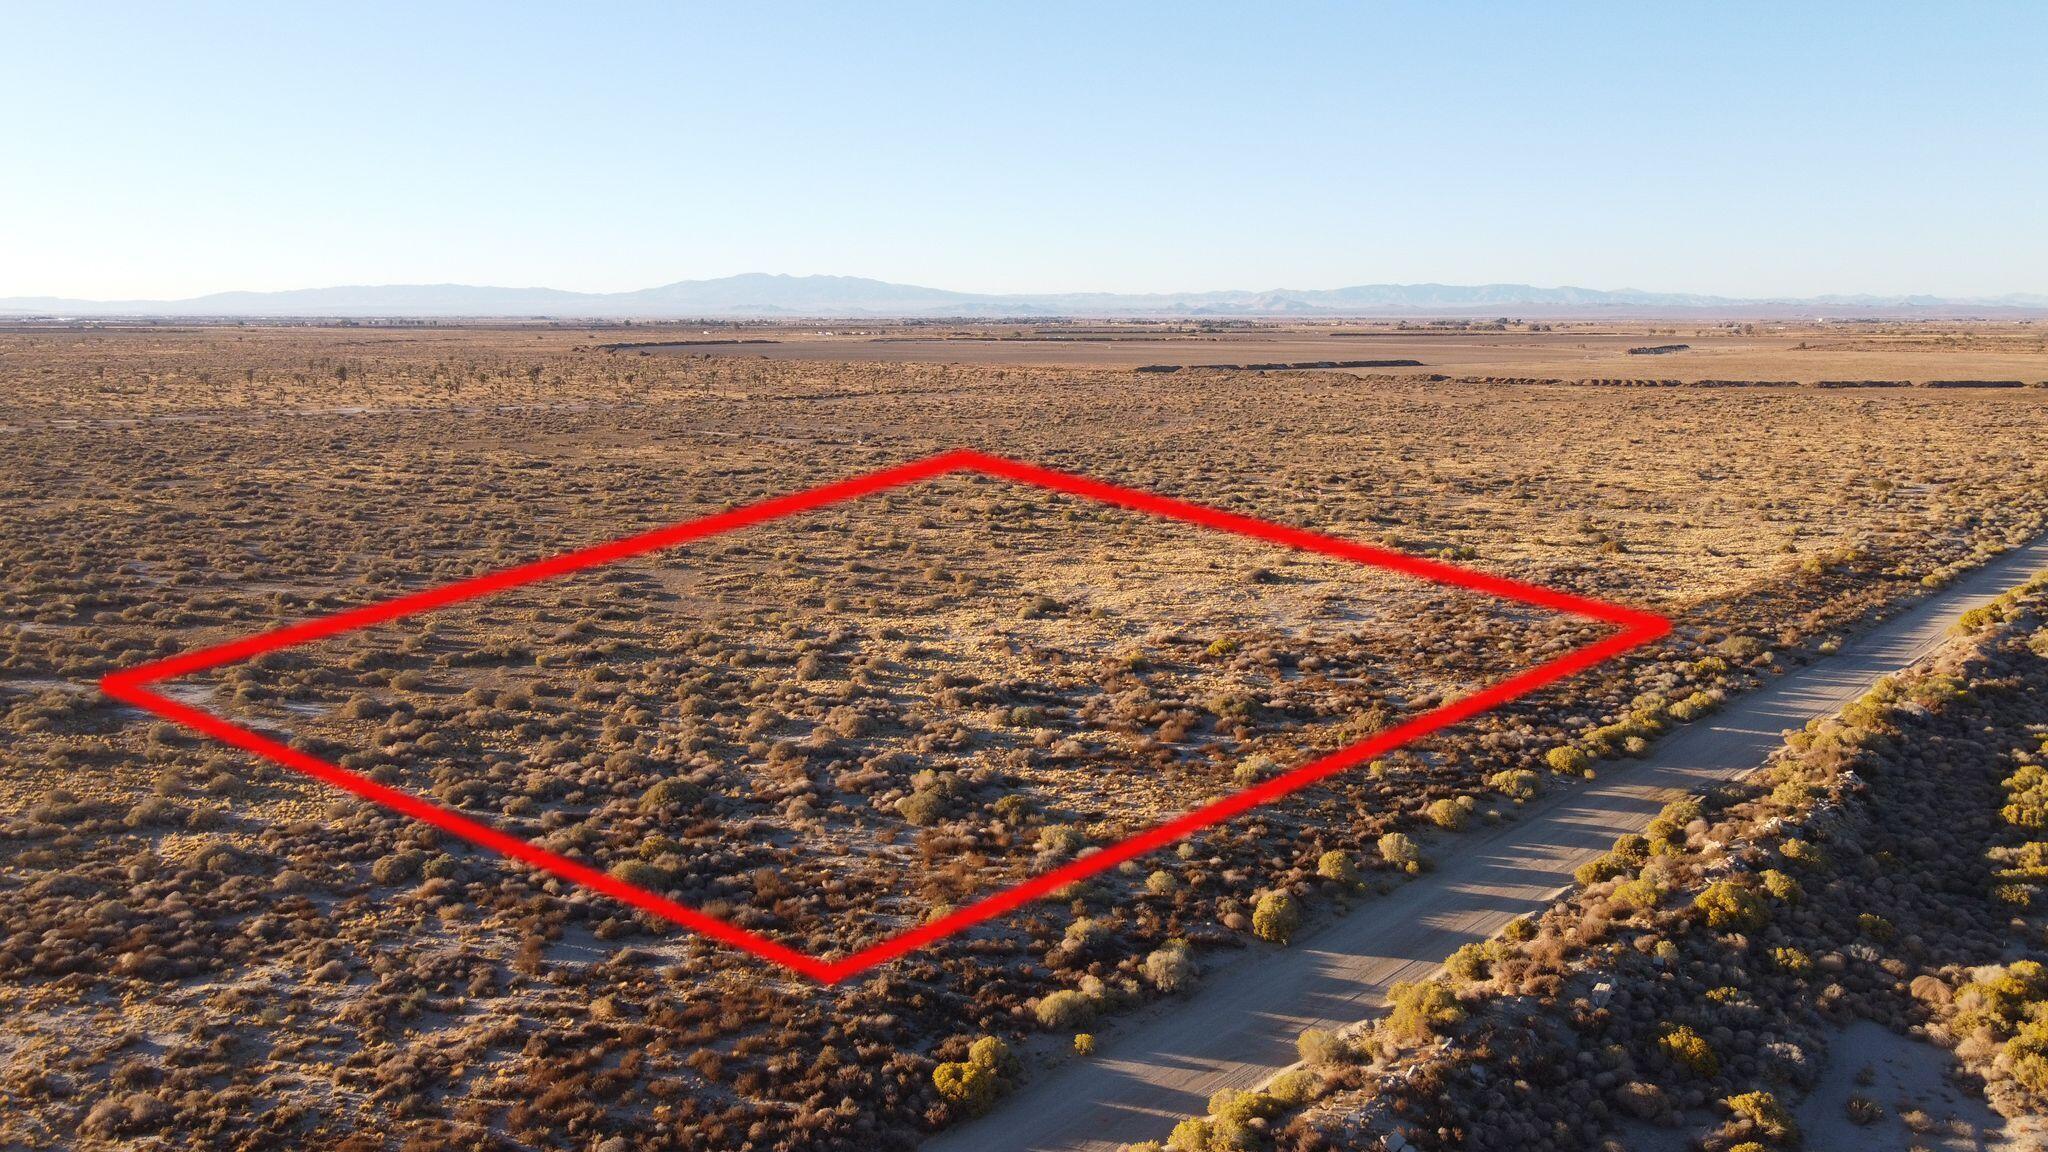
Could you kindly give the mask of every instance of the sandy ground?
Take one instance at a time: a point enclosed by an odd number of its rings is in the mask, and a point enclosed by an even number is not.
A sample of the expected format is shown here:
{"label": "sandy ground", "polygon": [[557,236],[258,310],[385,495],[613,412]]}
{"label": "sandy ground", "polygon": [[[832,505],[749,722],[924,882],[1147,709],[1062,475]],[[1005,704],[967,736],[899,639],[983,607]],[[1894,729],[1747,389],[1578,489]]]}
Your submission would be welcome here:
{"label": "sandy ground", "polygon": [[[1870,1021],[1860,1021],[1837,1033],[1830,1041],[1830,1057],[1820,1082],[1794,1113],[1813,1148],[1857,1148],[1880,1152],[1906,1152],[1913,1148],[1939,1149],[1943,1152],[1973,1152],[2043,1148],[2041,1133],[2012,1130],[1986,1103],[1946,1078],[1954,1062],[1945,1049],[1896,1034]],[[1848,1101],[1857,1095],[1883,1107],[1883,1118],[1864,1127],[1848,1121]],[[1858,1083],[1867,1069],[1869,1083]]]}
{"label": "sandy ground", "polygon": [[[1826,1151],[1854,1149],[1863,1152],[2033,1152],[2045,1146],[2039,1125],[2009,1124],[1981,1099],[1947,1078],[1956,1064],[1946,1049],[1896,1033],[1867,1020],[1836,1031],[1829,1041],[1828,1062],[1816,1087],[1792,1110],[1809,1148]],[[1676,1127],[1660,1128],[1637,1122],[1625,1124],[1621,1138],[1630,1152],[1690,1152],[1695,1138],[1718,1124],[1726,1114],[1695,1111]],[[1849,1119],[1849,1102],[1857,1097],[1874,1103],[1883,1111],[1880,1118],[1860,1126]]]}
{"label": "sandy ground", "polygon": [[1943,642],[1955,617],[2048,566],[2048,540],[2000,558],[1854,639],[1836,656],[1795,671],[1737,701],[1710,720],[1679,729],[1646,760],[1606,768],[1592,787],[1559,792],[1530,806],[1521,819],[1427,845],[1436,870],[1284,949],[1256,949],[1208,977],[1189,1003],[1160,1005],[1098,1037],[1097,1057],[1044,1070],[985,1119],[943,1133],[923,1146],[931,1152],[1109,1152],[1124,1143],[1163,1138],[1178,1119],[1203,1113],[1208,1096],[1220,1088],[1251,1088],[1294,1062],[1294,1039],[1307,1027],[1339,1028],[1374,1013],[1391,983],[1427,977],[1460,945],[1489,937],[1512,918],[1541,909],[1571,884],[1572,870],[1606,849],[1617,835],[1642,829],[1669,799],[1755,768],[1780,742],[1784,731],[1836,711],[1883,675],[1910,665]]}

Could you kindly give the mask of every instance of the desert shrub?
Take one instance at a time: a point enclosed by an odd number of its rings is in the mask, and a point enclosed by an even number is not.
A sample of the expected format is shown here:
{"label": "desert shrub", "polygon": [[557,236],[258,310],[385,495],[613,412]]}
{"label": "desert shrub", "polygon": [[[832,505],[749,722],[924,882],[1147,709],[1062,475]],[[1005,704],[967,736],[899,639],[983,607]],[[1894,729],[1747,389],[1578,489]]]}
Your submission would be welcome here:
{"label": "desert shrub", "polygon": [[969,1062],[988,1068],[1003,1080],[1016,1076],[1021,1070],[1020,1061],[1006,1042],[996,1036],[981,1036],[969,1046]]}
{"label": "desert shrub", "polygon": [[1034,1010],[1035,1017],[1045,1029],[1054,1031],[1079,1028],[1093,1021],[1096,1009],[1095,1002],[1085,994],[1071,989],[1062,989],[1047,994],[1040,998]]}
{"label": "desert shrub", "polygon": [[1317,875],[1324,879],[1348,884],[1357,882],[1359,878],[1359,870],[1350,853],[1342,850],[1330,850],[1319,856],[1317,864]]}
{"label": "desert shrub", "polygon": [[1731,635],[1715,646],[1716,653],[1730,661],[1746,663],[1755,659],[1767,650],[1766,644],[1756,637],[1744,635]]}
{"label": "desert shrub", "polygon": [[949,797],[941,790],[933,788],[915,791],[897,801],[896,808],[906,821],[915,826],[924,827],[935,824],[944,819],[950,806]]}
{"label": "desert shrub", "polygon": [[1751,888],[1723,879],[1708,885],[1694,901],[1694,908],[1700,912],[1709,927],[1734,931],[1753,931],[1762,927],[1767,921],[1767,913],[1761,900]]}
{"label": "desert shrub", "polygon": [[668,778],[660,781],[649,787],[642,795],[639,802],[640,809],[645,812],[658,811],[662,809],[687,807],[696,803],[702,796],[703,789],[692,782],[675,778]]}
{"label": "desert shrub", "polygon": [[2038,1097],[2048,1097],[2048,1016],[2025,1022],[2003,1046],[2002,1057],[2010,1069],[2014,1079],[2020,1086]]}
{"label": "desert shrub", "polygon": [[1233,782],[1242,787],[1247,787],[1263,780],[1276,773],[1281,766],[1272,757],[1262,754],[1253,754],[1240,761],[1233,770]]}
{"label": "desert shrub", "polygon": [[1966,985],[1956,993],[1957,1014],[1952,1023],[1952,1030],[1962,1035],[1986,1028],[1997,1036],[2006,1036],[2013,1032],[2035,1002],[2048,999],[2048,969],[2036,961],[2022,960],[1993,971]]}
{"label": "desert shrub", "polygon": [[1095,1039],[1091,1033],[1077,1033],[1073,1039],[1073,1050],[1077,1056],[1087,1056],[1093,1054],[1095,1047]]}
{"label": "desert shrub", "polygon": [[1033,805],[1030,799],[1022,794],[1013,793],[1001,797],[995,801],[991,808],[992,813],[1000,822],[1015,827],[1024,824],[1032,814]]}
{"label": "desert shrub", "polygon": [[1797,976],[1803,976],[1811,973],[1814,966],[1811,956],[1801,949],[1789,947],[1775,947],[1771,953],[1774,965],[1781,971]]}
{"label": "desert shrub", "polygon": [[1540,790],[1541,779],[1536,772],[1517,769],[1496,773],[1488,779],[1489,787],[1517,801],[1524,801],[1534,798]]}
{"label": "desert shrub", "polygon": [[971,1115],[985,1111],[993,1102],[996,1096],[996,1075],[992,1069],[972,1062],[947,1062],[938,1064],[932,1072],[934,1085],[942,1099]]}
{"label": "desert shrub", "polygon": [[1301,1062],[1312,1067],[1330,1066],[1348,1062],[1352,1054],[1349,1046],[1340,1036],[1327,1030],[1311,1028],[1303,1031],[1297,1039],[1297,1052]]}
{"label": "desert shrub", "polygon": [[1197,966],[1187,946],[1180,942],[1172,942],[1148,954],[1143,965],[1146,978],[1162,992],[1173,993],[1183,992],[1192,987],[1198,974]]}
{"label": "desert shrub", "polygon": [[1591,766],[1591,758],[1581,749],[1571,746],[1561,746],[1550,749],[1545,756],[1545,762],[1552,771],[1561,775],[1583,775]]}
{"label": "desert shrub", "polygon": [[1313,1100],[1321,1087],[1321,1076],[1303,1068],[1279,1074],[1263,1090],[1285,1108],[1296,1108]]}
{"label": "desert shrub", "polygon": [[1399,832],[1392,832],[1381,836],[1376,844],[1383,859],[1389,863],[1413,869],[1420,864],[1421,856],[1419,847],[1411,837]]}
{"label": "desert shrub", "polygon": [[2003,621],[2004,615],[2000,606],[1994,603],[1971,609],[1961,614],[1954,626],[1955,631],[1965,635],[1975,633]]}
{"label": "desert shrub", "polygon": [[1694,662],[1688,670],[1693,679],[1713,679],[1727,675],[1731,669],[1725,657],[1711,655]]}
{"label": "desert shrub", "polygon": [[403,851],[389,854],[381,857],[371,865],[372,878],[381,884],[396,884],[417,878],[423,859],[422,853]]}
{"label": "desert shrub", "polygon": [[1297,903],[1291,895],[1283,891],[1271,891],[1260,896],[1255,906],[1252,921],[1254,934],[1262,939],[1283,945],[1288,943],[1301,922],[1301,914]]}
{"label": "desert shrub", "polygon": [[1676,1065],[1700,1076],[1710,1078],[1719,1074],[1720,1067],[1719,1058],[1707,1040],[1688,1025],[1676,1025],[1667,1029],[1658,1039],[1658,1049]]}
{"label": "desert shrub", "polygon": [[1425,811],[1428,819],[1438,827],[1447,830],[1455,831],[1463,827],[1469,812],[1469,807],[1455,799],[1444,798],[1431,803]]}
{"label": "desert shrub", "polygon": [[1827,859],[1823,850],[1809,842],[1798,838],[1789,838],[1781,843],[1780,852],[1787,860],[1813,870],[1824,869],[1827,865]]}
{"label": "desert shrub", "polygon": [[1669,711],[1672,716],[1680,721],[1689,722],[1713,712],[1721,704],[1721,697],[1713,692],[1701,691],[1693,693],[1684,699],[1671,705]]}
{"label": "desert shrub", "polygon": [[183,808],[160,796],[151,796],[137,803],[128,810],[123,822],[129,829],[157,826],[172,826],[183,822],[186,814]]}
{"label": "desert shrub", "polygon": [[1156,870],[1147,877],[1145,885],[1147,892],[1156,896],[1169,896],[1180,890],[1180,882],[1172,873],[1164,870]]}
{"label": "desert shrub", "polygon": [[1385,1026],[1394,1037],[1405,1040],[1422,1041],[1463,1021],[1466,1014],[1449,985],[1439,979],[1415,982],[1398,982],[1389,989],[1390,1010]]}
{"label": "desert shrub", "polygon": [[1752,1124],[1774,1142],[1796,1142],[1799,1131],[1789,1112],[1770,1092],[1752,1091],[1727,1098],[1724,1102],[1735,1116]]}
{"label": "desert shrub", "polygon": [[614,878],[641,888],[660,889],[667,885],[670,876],[664,868],[645,860],[625,860],[612,865],[607,871]]}
{"label": "desert shrub", "polygon": [[1796,902],[1803,896],[1803,890],[1797,880],[1783,872],[1774,869],[1765,871],[1760,875],[1765,888],[1773,898],[1786,902]]}
{"label": "desert shrub", "polygon": [[1178,1123],[1171,1132],[1166,1145],[1173,1152],[1220,1152],[1213,1142],[1212,1126],[1207,1119],[1191,1117]]}
{"label": "desert shrub", "polygon": [[1047,824],[1040,829],[1036,843],[1040,851],[1049,855],[1060,856],[1070,855],[1086,845],[1086,835],[1080,830],[1067,824]]}
{"label": "desert shrub", "polygon": [[1645,1081],[1628,1081],[1617,1088],[1616,1093],[1620,1106],[1629,1114],[1640,1120],[1654,1120],[1664,1115],[1670,1107],[1669,1099],[1658,1085]]}
{"label": "desert shrub", "polygon": [[1461,946],[1448,957],[1445,963],[1446,972],[1456,979],[1465,982],[1473,982],[1486,978],[1492,955],[1484,942],[1472,942]]}
{"label": "desert shrub", "polygon": [[1639,911],[1650,911],[1655,909],[1661,897],[1661,891],[1654,881],[1647,879],[1637,879],[1616,885],[1610,894],[1610,902],[1623,908]]}
{"label": "desert shrub", "polygon": [[1242,1091],[1226,1088],[1213,1093],[1208,1103],[1208,1115],[1215,1121],[1218,1135],[1229,1135],[1226,1146],[1233,1147],[1247,1146],[1247,1142],[1234,1134],[1249,1130],[1256,1131],[1252,1126],[1253,1121],[1268,1121],[1279,1115],[1285,1105],[1271,1094],[1260,1091]]}
{"label": "desert shrub", "polygon": [[1084,952],[1098,947],[1107,942],[1113,935],[1108,925],[1089,917],[1081,917],[1069,924],[1064,934],[1063,942],[1066,947],[1077,952]]}
{"label": "desert shrub", "polygon": [[[1704,814],[1704,802],[1698,797],[1686,796],[1666,804],[1653,824],[1662,823],[1673,829],[1681,831],[1689,824],[1702,818]],[[1650,835],[1653,840],[1658,837]]]}
{"label": "desert shrub", "polygon": [[1601,855],[1578,866],[1574,871],[1574,880],[1583,887],[1588,887],[1627,874],[1631,869],[1626,861],[1618,859],[1612,853]]}
{"label": "desert shrub", "polygon": [[2009,795],[2008,803],[2001,808],[2001,819],[2007,824],[2029,831],[2039,831],[2048,827],[2048,770],[2037,764],[2023,764],[2017,771],[2002,782]]}

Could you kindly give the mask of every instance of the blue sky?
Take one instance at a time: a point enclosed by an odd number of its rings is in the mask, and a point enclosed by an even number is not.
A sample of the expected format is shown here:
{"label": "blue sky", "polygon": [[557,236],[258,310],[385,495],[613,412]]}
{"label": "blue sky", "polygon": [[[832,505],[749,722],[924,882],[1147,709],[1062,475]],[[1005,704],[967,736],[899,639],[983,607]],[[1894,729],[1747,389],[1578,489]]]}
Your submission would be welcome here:
{"label": "blue sky", "polygon": [[464,282],[612,291],[745,271],[852,274],[966,290],[1015,291],[1326,287],[1382,281],[1525,282],[1763,295],[1867,291],[1973,295],[2048,289],[2048,4],[2012,4],[971,4],[552,5],[6,4],[0,58],[0,295],[152,297],[349,283]]}

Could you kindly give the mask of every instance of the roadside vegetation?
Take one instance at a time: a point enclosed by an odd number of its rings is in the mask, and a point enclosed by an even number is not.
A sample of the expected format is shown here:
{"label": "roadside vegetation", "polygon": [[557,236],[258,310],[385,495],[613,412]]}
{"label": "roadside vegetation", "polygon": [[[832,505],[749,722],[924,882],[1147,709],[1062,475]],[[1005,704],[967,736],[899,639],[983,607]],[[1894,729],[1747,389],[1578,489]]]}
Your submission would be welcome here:
{"label": "roadside vegetation", "polygon": [[[1794,734],[1763,772],[1704,796],[1676,800],[1646,829],[1580,871],[1581,890],[1492,940],[1460,950],[1437,979],[1395,987],[1385,1015],[1345,1034],[1305,1033],[1301,1068],[1183,1123],[1163,1146],[1181,1152],[1237,1150],[1697,1148],[1725,1152],[2004,1139],[2024,1147],[2048,1134],[2048,842],[2048,578],[2039,580],[1958,622],[1959,641],[1932,661],[1886,680],[1840,714]],[[1810,1100],[1830,1063],[1874,1064],[1870,1043],[1841,1040],[1859,1020],[1882,1026],[1943,1077],[1986,1100],[2002,1121],[2002,1135],[1863,1089],[1839,1101]],[[1872,1085],[1873,1069],[1861,1067],[1853,1083]]]}

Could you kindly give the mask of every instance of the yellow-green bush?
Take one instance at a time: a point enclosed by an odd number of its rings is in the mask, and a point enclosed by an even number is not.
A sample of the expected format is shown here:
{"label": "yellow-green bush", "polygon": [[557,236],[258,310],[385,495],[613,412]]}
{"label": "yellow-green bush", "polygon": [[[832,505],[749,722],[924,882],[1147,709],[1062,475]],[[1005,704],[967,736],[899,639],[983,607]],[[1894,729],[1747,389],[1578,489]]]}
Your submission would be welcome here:
{"label": "yellow-green bush", "polygon": [[1790,903],[1798,901],[1803,895],[1803,891],[1797,880],[1781,871],[1773,869],[1761,872],[1761,879],[1765,888],[1774,899]]}
{"label": "yellow-green bush", "polygon": [[1656,908],[1661,897],[1661,891],[1655,882],[1648,879],[1635,879],[1615,886],[1610,895],[1611,902],[1624,908],[1639,911],[1650,911]]}
{"label": "yellow-green bush", "polygon": [[1701,914],[1710,928],[1747,932],[1761,928],[1767,921],[1767,912],[1761,900],[1753,890],[1732,881],[1722,880],[1708,885],[1694,901],[1694,906]]}
{"label": "yellow-green bush", "polygon": [[2015,1081],[2037,1097],[2048,1096],[2048,1016],[2024,1023],[2003,1047],[2003,1055],[2011,1070]]}
{"label": "yellow-green bush", "polygon": [[974,1115],[984,1111],[993,1103],[996,1093],[996,1076],[992,1069],[970,1062],[945,1062],[937,1065],[933,1071],[933,1082],[941,1098],[963,1111]]}
{"label": "yellow-green bush", "polygon": [[1083,993],[1068,988],[1046,994],[1038,1002],[1035,1009],[1036,1018],[1048,1031],[1082,1027],[1093,1019],[1095,1012],[1095,1002]]}
{"label": "yellow-green bush", "polygon": [[1446,972],[1456,979],[1466,982],[1478,981],[1486,977],[1491,958],[1489,952],[1484,943],[1474,942],[1465,944],[1452,953],[1445,963]]}
{"label": "yellow-green bush", "polygon": [[1958,1011],[1950,1027],[1960,1035],[1986,1029],[1999,1038],[2010,1036],[2040,1005],[2042,1015],[2048,1015],[2048,976],[2048,969],[2036,961],[2022,960],[2009,965],[1990,976],[1965,985],[1956,994],[1955,1001]]}
{"label": "yellow-green bush", "polygon": [[1564,775],[1581,775],[1591,767],[1591,758],[1581,749],[1571,746],[1561,746],[1550,749],[1545,758],[1546,764],[1553,772]]}
{"label": "yellow-green bush", "polygon": [[1351,1059],[1351,1049],[1340,1036],[1326,1030],[1312,1028],[1303,1031],[1297,1039],[1297,1053],[1303,1063],[1312,1066],[1323,1066],[1341,1064]]}
{"label": "yellow-green bush", "polygon": [[1424,1040],[1463,1021],[1466,1014],[1449,985],[1438,979],[1415,982],[1399,982],[1389,989],[1390,1011],[1386,1019],[1386,1028],[1396,1038],[1415,1041]]}
{"label": "yellow-green bush", "polygon": [[1792,975],[1803,976],[1811,973],[1814,964],[1809,954],[1800,949],[1789,947],[1775,947],[1771,953],[1775,966],[1780,970]]}
{"label": "yellow-green bush", "polygon": [[1720,1067],[1718,1056],[1704,1037],[1688,1025],[1676,1025],[1667,1029],[1658,1040],[1658,1047],[1677,1065],[1703,1077],[1712,1077],[1718,1074]]}
{"label": "yellow-green bush", "polygon": [[1254,934],[1263,940],[1285,945],[1300,926],[1301,916],[1298,904],[1291,895],[1283,891],[1272,891],[1261,895],[1255,906],[1252,921]]}
{"label": "yellow-green bush", "polygon": [[1382,858],[1389,863],[1405,867],[1412,871],[1421,863],[1421,855],[1419,847],[1411,837],[1399,832],[1390,832],[1380,837],[1377,846]]}
{"label": "yellow-green bush", "polygon": [[1533,798],[1540,792],[1541,778],[1536,772],[1519,769],[1514,769],[1494,774],[1488,780],[1489,787],[1517,801],[1525,801]]}
{"label": "yellow-green bush", "polygon": [[1727,1098],[1724,1102],[1737,1117],[1753,1124],[1774,1142],[1795,1143],[1800,1132],[1789,1112],[1770,1092],[1752,1091]]}

